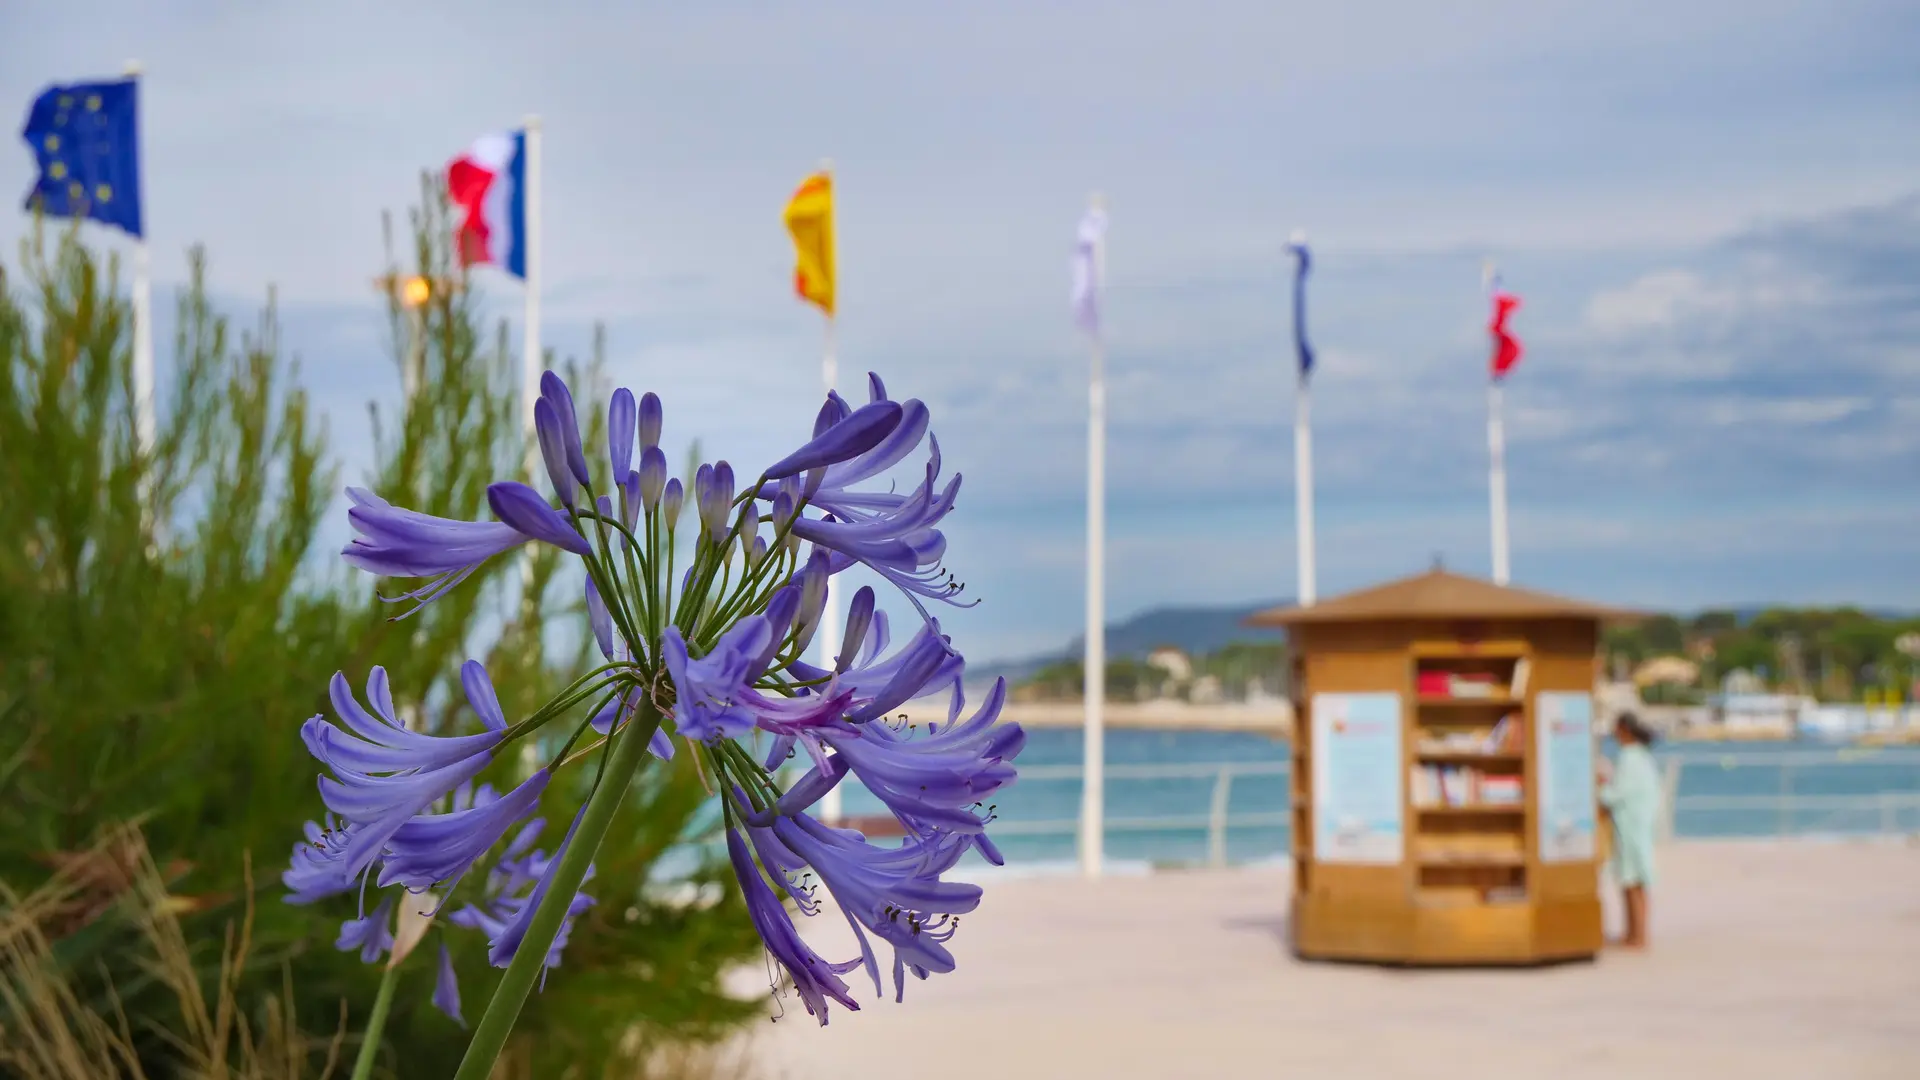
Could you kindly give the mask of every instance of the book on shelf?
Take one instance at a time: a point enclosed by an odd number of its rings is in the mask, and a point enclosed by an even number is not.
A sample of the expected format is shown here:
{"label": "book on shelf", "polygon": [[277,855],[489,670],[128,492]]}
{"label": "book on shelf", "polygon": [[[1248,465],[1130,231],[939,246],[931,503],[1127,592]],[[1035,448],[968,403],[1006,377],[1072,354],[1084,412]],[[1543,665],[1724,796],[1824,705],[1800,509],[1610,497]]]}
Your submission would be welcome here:
{"label": "book on shelf", "polygon": [[1481,836],[1463,834],[1442,840],[1428,840],[1419,844],[1416,849],[1419,858],[1425,862],[1435,864],[1455,863],[1468,864],[1509,865],[1523,860],[1524,852],[1516,837],[1493,834]]}
{"label": "book on shelf", "polygon": [[1458,754],[1508,754],[1516,752],[1520,745],[1520,726],[1518,713],[1508,713],[1488,730],[1461,730],[1425,733],[1418,743],[1418,749],[1425,753]]}
{"label": "book on shelf", "polygon": [[1522,698],[1525,694],[1530,674],[1530,662],[1528,658],[1522,657],[1515,662],[1508,695],[1516,699]]}
{"label": "book on shelf", "polygon": [[1488,773],[1470,766],[1423,764],[1414,768],[1409,778],[1411,800],[1415,806],[1425,808],[1487,806],[1518,806],[1524,803],[1525,793],[1520,777],[1512,774]]}
{"label": "book on shelf", "polygon": [[1420,697],[1432,699],[1466,699],[1471,700],[1496,698],[1506,692],[1490,672],[1456,672],[1437,670],[1427,670],[1416,673],[1416,691]]}

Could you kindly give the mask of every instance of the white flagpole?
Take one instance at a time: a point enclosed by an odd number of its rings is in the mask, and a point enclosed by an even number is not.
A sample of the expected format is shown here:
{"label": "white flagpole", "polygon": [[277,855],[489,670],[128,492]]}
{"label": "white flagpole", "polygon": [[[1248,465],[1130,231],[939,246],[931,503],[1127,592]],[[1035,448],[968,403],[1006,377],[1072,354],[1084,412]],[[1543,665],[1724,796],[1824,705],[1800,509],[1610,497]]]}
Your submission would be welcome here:
{"label": "white flagpole", "polygon": [[[1489,479],[1493,579],[1496,584],[1507,585],[1510,578],[1507,494],[1503,413],[1503,397],[1501,381],[1490,374],[1488,397],[1488,442],[1490,458]],[[1491,296],[1495,275],[1493,263],[1488,259],[1483,268],[1483,280],[1487,293]]]}
{"label": "white flagpole", "polygon": [[[1297,370],[1295,434],[1295,475],[1297,547],[1297,604],[1302,607],[1311,607],[1317,599],[1317,580],[1310,396],[1310,378],[1306,369]],[[1291,239],[1304,250],[1306,239],[1303,233],[1296,231]],[[1304,298],[1296,292],[1296,306],[1304,305]],[[1305,314],[1295,310],[1296,327]]]}
{"label": "white flagpole", "polygon": [[[153,346],[150,256],[148,243],[144,236],[147,192],[142,161],[136,161],[136,171],[141,180],[142,235],[134,238],[132,290],[132,312],[134,327],[132,379],[135,409],[136,442],[142,457],[151,454],[155,447],[157,424],[155,408],[155,364]],[[142,65],[136,60],[131,60],[124,66],[127,78],[138,80],[142,74]],[[144,128],[144,116],[136,115],[136,124]],[[136,129],[136,141],[145,133]],[[145,113],[143,101],[139,111]]]}
{"label": "white flagpole", "polygon": [[1296,498],[1298,606],[1309,607],[1315,604],[1317,575],[1315,541],[1312,442],[1310,414],[1310,384],[1306,374],[1300,374],[1297,383],[1295,433]]}
{"label": "white flagpole", "polygon": [[[832,671],[841,647],[841,630],[837,591],[830,576],[817,636],[820,646],[820,667]],[[825,319],[822,373],[825,390],[832,393],[837,387],[837,322],[835,313],[827,313]],[[819,818],[827,822],[837,822],[844,815],[842,787],[837,784],[820,799]],[[833,177],[832,161],[823,160],[818,168],[821,173]],[[837,312],[838,267],[836,258],[834,269],[835,308]],[[839,194],[835,182],[833,211],[836,219]],[[833,241],[837,248],[837,233]],[[837,230],[838,221],[832,222]]]}
{"label": "white flagpole", "polygon": [[[833,579],[829,577],[817,638],[820,649],[820,667],[832,671],[841,647],[841,630],[837,591]],[[825,336],[822,371],[825,387],[830,393],[837,384],[836,321],[832,314],[825,318]],[[830,823],[839,821],[843,815],[842,786],[836,785],[823,795],[819,804],[819,819]]]}
{"label": "white flagpole", "polygon": [[[1080,855],[1083,874],[1092,879],[1102,874],[1104,833],[1104,565],[1105,353],[1102,335],[1097,327],[1091,336],[1089,389],[1086,622],[1084,668],[1084,740],[1083,795],[1080,828]],[[1093,287],[1096,304],[1105,279],[1105,235],[1096,242],[1093,253]],[[1097,193],[1091,198],[1094,209],[1101,209],[1104,200]]]}
{"label": "white flagpole", "polygon": [[1490,456],[1490,483],[1493,577],[1495,584],[1506,585],[1510,578],[1507,494],[1502,406],[1503,400],[1501,384],[1496,379],[1489,386],[1488,440]]}
{"label": "white flagpole", "polygon": [[523,380],[522,418],[528,440],[529,468],[533,467],[537,445],[534,435],[534,405],[539,395],[544,362],[541,338],[540,312],[541,198],[541,121],[537,115],[529,115],[524,122],[524,166],[525,244]]}
{"label": "white flagpole", "polygon": [[[541,120],[537,114],[529,114],[524,120],[524,237],[524,316],[522,417],[530,482],[539,475],[539,455],[534,408],[540,393],[540,382],[544,367],[540,320],[541,192]],[[530,612],[538,601],[531,593],[533,585],[533,545],[527,545],[521,561],[522,603]],[[528,739],[523,745],[522,772],[530,777],[538,766],[537,739]]]}

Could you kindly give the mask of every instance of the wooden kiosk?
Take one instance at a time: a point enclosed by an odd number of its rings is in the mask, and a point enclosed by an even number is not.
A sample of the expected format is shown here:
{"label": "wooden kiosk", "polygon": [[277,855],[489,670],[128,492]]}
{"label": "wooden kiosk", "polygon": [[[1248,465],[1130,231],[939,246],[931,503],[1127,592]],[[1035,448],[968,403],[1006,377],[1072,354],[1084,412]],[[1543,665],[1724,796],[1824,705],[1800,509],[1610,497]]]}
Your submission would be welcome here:
{"label": "wooden kiosk", "polygon": [[1249,625],[1286,627],[1294,659],[1292,946],[1301,957],[1413,964],[1527,964],[1592,957],[1602,946],[1593,698],[1601,624],[1629,614],[1449,573],[1435,570],[1315,604],[1256,613]]}

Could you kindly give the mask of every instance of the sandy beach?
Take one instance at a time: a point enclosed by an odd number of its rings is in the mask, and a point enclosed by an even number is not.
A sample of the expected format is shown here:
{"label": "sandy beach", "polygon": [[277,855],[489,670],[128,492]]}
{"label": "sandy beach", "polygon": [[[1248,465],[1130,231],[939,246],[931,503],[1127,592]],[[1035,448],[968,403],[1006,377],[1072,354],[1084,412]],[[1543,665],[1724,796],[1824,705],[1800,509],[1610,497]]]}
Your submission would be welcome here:
{"label": "sandy beach", "polygon": [[[815,1080],[886,1075],[928,1080],[993,1078],[1377,1077],[1730,1078],[1750,1080],[1909,1080],[1920,1075],[1920,846],[1885,841],[1849,843],[1683,843],[1667,847],[1654,903],[1654,949],[1645,955],[1606,953],[1595,963],[1521,971],[1413,971],[1301,963],[1283,944],[1288,874],[1277,867],[1086,880],[1066,877],[989,881],[987,899],[956,940],[959,971],[908,987],[906,1004],[871,1003],[871,983],[856,987],[864,1011],[838,1013],[820,1030],[790,998],[785,1018],[752,1032],[747,1047],[767,1080]],[[829,911],[806,927],[828,956],[852,955],[844,922]]]}

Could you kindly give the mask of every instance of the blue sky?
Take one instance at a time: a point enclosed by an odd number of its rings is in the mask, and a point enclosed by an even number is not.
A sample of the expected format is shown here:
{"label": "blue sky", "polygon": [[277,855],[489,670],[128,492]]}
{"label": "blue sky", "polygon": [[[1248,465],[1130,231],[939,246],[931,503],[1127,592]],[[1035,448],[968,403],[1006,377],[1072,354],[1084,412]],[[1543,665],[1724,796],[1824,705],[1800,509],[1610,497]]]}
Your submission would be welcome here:
{"label": "blue sky", "polygon": [[[1515,323],[1529,350],[1508,391],[1515,582],[1624,603],[1677,608],[1762,600],[1920,606],[1920,64],[1920,9],[1897,3],[1692,0],[1688,3],[975,2],[963,8],[873,3],[224,4],[27,2],[0,12],[0,100],[26,104],[43,83],[145,66],[147,213],[163,299],[194,241],[209,246],[213,285],[242,316],[276,283],[287,331],[351,477],[365,464],[365,400],[399,396],[369,278],[380,268],[379,212],[407,205],[419,171],[535,111],[546,125],[546,340],[583,352],[593,318],[607,321],[615,377],[667,399],[670,435],[745,464],[769,460],[807,432],[818,381],[819,319],[791,297],[781,202],[820,157],[834,159],[840,191],[843,371],[881,370],[894,392],[928,400],[949,463],[968,477],[950,531],[952,567],[985,603],[946,622],[963,649],[988,658],[1059,645],[1081,625],[1086,358],[1066,316],[1067,252],[1088,191],[1105,191],[1111,215],[1110,612],[1291,595],[1293,575],[1286,234],[1304,227],[1315,242],[1316,433],[1322,595],[1424,568],[1435,553],[1471,573],[1487,570],[1482,257],[1493,256],[1526,304]],[[0,153],[0,193],[29,187],[29,157]],[[518,304],[513,284],[481,275],[505,311]],[[12,252],[25,218],[2,215],[0,241]]]}

